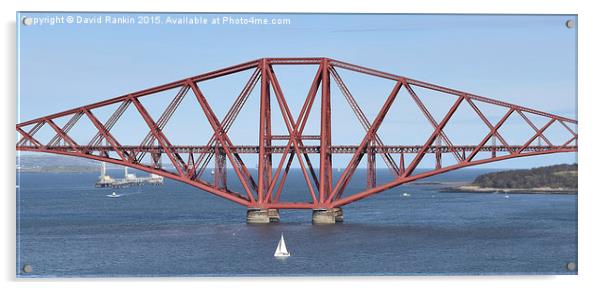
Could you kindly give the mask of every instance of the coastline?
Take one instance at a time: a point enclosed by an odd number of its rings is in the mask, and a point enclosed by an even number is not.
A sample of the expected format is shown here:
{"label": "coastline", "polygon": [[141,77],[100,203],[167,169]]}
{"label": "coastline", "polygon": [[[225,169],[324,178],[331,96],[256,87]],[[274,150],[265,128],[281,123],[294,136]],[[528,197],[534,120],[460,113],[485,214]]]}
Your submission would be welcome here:
{"label": "coastline", "polygon": [[98,167],[88,166],[81,166],[75,165],[73,166],[67,165],[63,166],[47,166],[25,167],[17,167],[16,170],[17,173],[86,173],[97,172],[99,171]]}
{"label": "coastline", "polygon": [[578,193],[578,189],[568,188],[552,188],[548,187],[526,188],[503,188],[481,187],[473,185],[468,184],[454,187],[447,187],[440,189],[440,192],[457,192],[480,193],[507,193],[530,194],[572,194],[576,195]]}

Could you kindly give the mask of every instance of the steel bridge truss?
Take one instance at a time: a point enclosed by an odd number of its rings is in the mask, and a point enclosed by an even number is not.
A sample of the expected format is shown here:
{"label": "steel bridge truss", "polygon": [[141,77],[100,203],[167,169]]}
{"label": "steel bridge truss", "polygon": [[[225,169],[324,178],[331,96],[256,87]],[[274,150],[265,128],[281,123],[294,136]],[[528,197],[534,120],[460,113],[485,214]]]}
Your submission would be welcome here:
{"label": "steel bridge truss", "polygon": [[[81,157],[131,167],[185,183],[250,208],[271,209],[330,209],[339,207],[409,182],[465,167],[520,157],[554,153],[577,151],[576,120],[444,87],[327,58],[264,58],[207,73],[17,124],[18,140],[16,150],[41,152]],[[378,131],[394,102],[404,90],[432,127],[432,131],[422,145],[386,145]],[[202,110],[204,118],[211,128],[212,134],[208,142],[201,145],[174,145],[164,133],[164,129],[186,95],[192,95]],[[344,70],[392,81],[395,85],[372,121],[367,117],[340,74]],[[333,81],[365,132],[358,145],[332,145],[331,88]],[[316,71],[301,108],[297,116],[292,113],[273,67],[296,65],[314,66]],[[199,83],[238,73],[252,70],[251,75],[225,115],[220,119],[210,105]],[[454,144],[445,132],[446,126],[463,102],[469,106],[489,130],[477,144]],[[258,120],[251,120],[259,123],[259,145],[234,145],[228,133],[256,86],[260,90]],[[110,131],[132,105],[146,123],[148,133],[140,144],[123,144]],[[281,201],[285,182],[295,159],[298,163],[306,185],[308,197],[306,201]],[[417,92],[415,88],[442,93],[454,100],[441,121],[434,117]],[[509,144],[500,129],[512,115],[519,116],[532,130],[532,135],[520,144]],[[178,91],[158,119],[153,119],[139,99],[170,90]],[[352,177],[365,156],[367,166],[366,189],[352,194],[346,191]],[[97,131],[88,143],[68,134],[83,118],[87,118]],[[316,135],[303,134],[315,103],[319,101],[320,134]],[[555,145],[546,135],[546,130],[554,124],[560,124],[570,137]],[[332,158],[338,154],[348,154],[350,160],[337,179],[333,178]],[[380,156],[393,178],[381,184],[377,184],[376,156]],[[503,109],[506,113],[496,122],[492,122],[478,105],[483,103]],[[237,192],[230,189],[226,178],[228,166],[232,168],[242,190]],[[417,167],[427,154],[434,154],[435,166],[429,170],[417,172]],[[118,105],[105,122],[96,117],[95,110],[113,105]],[[44,126],[52,128],[54,135],[48,142],[43,142],[35,136]],[[257,155],[257,174],[243,162],[243,154]],[[280,135],[272,134],[273,119],[285,124],[287,132]],[[443,154],[451,155],[455,161],[446,165],[441,164]],[[272,113],[271,100],[274,96],[281,116]],[[544,125],[536,125],[532,118],[533,114],[546,120]],[[206,170],[213,160],[213,178],[206,178]],[[62,127],[55,121],[60,118],[69,118]],[[320,156],[317,164],[312,164],[311,154]],[[284,141],[287,145],[273,145],[275,141]],[[281,154],[280,160],[273,160],[273,154]],[[161,163],[164,156],[169,160],[167,166]],[[485,152],[486,158],[477,158],[477,154]]]}

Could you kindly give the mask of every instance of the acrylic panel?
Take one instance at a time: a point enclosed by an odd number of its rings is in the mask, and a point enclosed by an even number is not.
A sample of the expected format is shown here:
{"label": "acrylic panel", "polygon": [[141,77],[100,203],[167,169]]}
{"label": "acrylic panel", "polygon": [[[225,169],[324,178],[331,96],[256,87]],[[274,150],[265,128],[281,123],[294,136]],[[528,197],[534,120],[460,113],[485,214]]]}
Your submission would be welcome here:
{"label": "acrylic panel", "polygon": [[46,277],[434,275],[577,275],[577,15],[313,14],[19,12],[17,16],[17,116],[16,127],[17,173],[17,277]]}

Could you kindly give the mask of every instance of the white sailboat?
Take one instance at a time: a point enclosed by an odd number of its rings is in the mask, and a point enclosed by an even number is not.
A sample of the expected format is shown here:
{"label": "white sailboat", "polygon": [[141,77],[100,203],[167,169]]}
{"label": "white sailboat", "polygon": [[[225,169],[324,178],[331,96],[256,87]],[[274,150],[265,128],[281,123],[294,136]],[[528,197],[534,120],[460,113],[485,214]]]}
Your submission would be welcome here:
{"label": "white sailboat", "polygon": [[289,257],[290,255],[286,247],[284,239],[282,234],[281,233],[281,238],[274,254],[275,257]]}

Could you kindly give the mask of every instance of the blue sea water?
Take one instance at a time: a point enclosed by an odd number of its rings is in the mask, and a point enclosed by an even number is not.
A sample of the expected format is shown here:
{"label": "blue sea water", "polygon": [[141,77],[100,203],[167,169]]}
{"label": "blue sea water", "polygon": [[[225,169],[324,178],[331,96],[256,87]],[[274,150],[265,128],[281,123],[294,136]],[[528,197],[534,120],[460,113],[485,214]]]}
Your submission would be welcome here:
{"label": "blue sea water", "polygon": [[[145,186],[120,189],[94,189],[97,173],[66,174],[36,173],[20,173],[17,201],[17,271],[19,277],[124,276],[174,276],[379,275],[577,274],[566,267],[568,262],[577,262],[577,195],[515,194],[482,194],[439,191],[443,184],[404,185],[344,207],[344,223],[333,225],[311,225],[311,210],[281,210],[281,223],[266,225],[246,225],[246,208],[188,186],[168,179],[162,187]],[[487,170],[465,169],[434,177],[428,180],[445,182],[468,181]],[[304,181],[298,171],[293,171],[282,198],[306,196]],[[284,235],[292,256],[284,260],[273,258],[280,234]],[[359,171],[349,190],[361,190],[364,172]],[[26,264],[32,267],[32,273],[24,273],[21,268]],[[106,197],[114,191],[121,194],[120,198]],[[110,172],[117,177],[121,172]]]}

